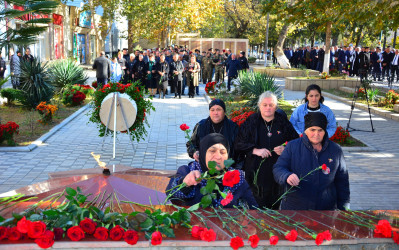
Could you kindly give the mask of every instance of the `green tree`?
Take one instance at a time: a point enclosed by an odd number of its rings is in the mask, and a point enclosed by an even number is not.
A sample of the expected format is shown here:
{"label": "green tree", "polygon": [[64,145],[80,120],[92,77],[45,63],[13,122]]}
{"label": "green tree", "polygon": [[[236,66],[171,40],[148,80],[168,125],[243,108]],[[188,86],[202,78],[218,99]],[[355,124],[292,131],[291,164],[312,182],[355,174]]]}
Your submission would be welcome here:
{"label": "green tree", "polygon": [[[32,0],[7,0],[7,6],[12,5],[22,7],[21,9],[7,8],[0,11],[0,21],[6,23],[5,21],[19,20],[22,26],[15,28],[8,26],[5,32],[0,32],[0,48],[11,45],[26,46],[37,42],[38,35],[49,27],[37,25],[40,24],[48,24],[53,20],[44,16],[50,15],[58,5],[58,3],[54,1]],[[5,6],[4,1],[1,1],[0,5]],[[31,18],[33,14],[36,18]]]}

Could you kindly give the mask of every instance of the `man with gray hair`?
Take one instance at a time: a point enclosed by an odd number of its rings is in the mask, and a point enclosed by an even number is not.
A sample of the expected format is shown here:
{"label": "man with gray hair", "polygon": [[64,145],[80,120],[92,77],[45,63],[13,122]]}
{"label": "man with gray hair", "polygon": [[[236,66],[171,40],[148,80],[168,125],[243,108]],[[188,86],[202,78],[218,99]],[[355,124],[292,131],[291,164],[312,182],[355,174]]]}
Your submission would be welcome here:
{"label": "man with gray hair", "polygon": [[96,69],[96,76],[97,80],[98,88],[102,88],[103,85],[107,84],[109,77],[110,79],[111,71],[111,66],[110,61],[105,58],[105,52],[103,51],[101,51],[99,57],[95,59],[93,66],[93,69]]}
{"label": "man with gray hair", "polygon": [[[12,85],[14,89],[18,89],[20,86],[19,76],[21,72],[20,67],[21,53],[22,52],[18,51],[12,55],[10,61],[10,67],[11,79]],[[13,50],[9,52],[11,53],[10,54],[14,51]]]}

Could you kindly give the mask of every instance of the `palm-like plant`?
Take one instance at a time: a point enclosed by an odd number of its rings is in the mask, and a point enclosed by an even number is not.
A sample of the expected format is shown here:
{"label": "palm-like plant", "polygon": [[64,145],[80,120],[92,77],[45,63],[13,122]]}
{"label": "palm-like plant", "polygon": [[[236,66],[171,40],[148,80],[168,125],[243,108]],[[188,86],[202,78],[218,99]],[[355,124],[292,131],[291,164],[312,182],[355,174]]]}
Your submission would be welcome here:
{"label": "palm-like plant", "polygon": [[242,71],[239,75],[239,79],[241,92],[243,96],[247,97],[249,100],[247,105],[252,107],[256,107],[259,96],[266,91],[270,91],[275,94],[279,99],[281,96],[281,91],[279,87],[275,82],[274,77],[268,75],[264,73],[252,72],[248,72]]}
{"label": "palm-like plant", "polygon": [[[8,5],[20,6],[24,8],[21,10],[7,8],[0,11],[0,21],[6,20],[18,19],[20,24],[22,23],[21,27],[15,28],[9,27],[0,32],[0,48],[9,45],[25,46],[32,44],[36,42],[40,33],[47,30],[48,26],[39,26],[36,24],[47,24],[52,22],[52,18],[36,18],[32,19],[27,17],[31,14],[49,15],[53,13],[55,8],[60,4],[56,1],[36,0],[7,0]],[[2,1],[3,5],[5,3]]]}
{"label": "palm-like plant", "polygon": [[47,63],[43,64],[38,59],[34,59],[33,62],[21,60],[20,64],[21,70],[20,79],[21,89],[24,93],[24,100],[22,101],[23,105],[28,107],[35,108],[39,103],[43,101],[48,102],[52,98],[54,94],[54,90],[52,86],[49,81],[49,77],[47,69]]}
{"label": "palm-like plant", "polygon": [[84,85],[88,78],[84,71],[75,61],[68,59],[64,60],[60,60],[56,61],[50,65],[49,69],[49,73],[51,80],[52,85],[59,90],[61,90],[67,85],[79,84]]}

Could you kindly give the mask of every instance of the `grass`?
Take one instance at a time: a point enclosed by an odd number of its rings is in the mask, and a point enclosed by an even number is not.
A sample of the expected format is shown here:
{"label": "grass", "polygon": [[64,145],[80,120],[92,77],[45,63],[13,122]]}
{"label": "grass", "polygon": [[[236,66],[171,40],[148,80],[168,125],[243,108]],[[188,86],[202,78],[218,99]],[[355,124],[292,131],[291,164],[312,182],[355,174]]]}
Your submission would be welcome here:
{"label": "grass", "polygon": [[[19,146],[24,146],[28,145],[46,133],[55,126],[61,122],[90,101],[90,99],[86,99],[84,104],[81,106],[76,106],[70,107],[62,105],[64,104],[57,105],[59,108],[54,115],[52,123],[44,125],[37,121],[42,118],[38,111],[32,110],[32,111],[25,108],[17,102],[13,105],[9,106],[5,105],[0,105],[0,115],[1,123],[5,123],[9,121],[16,122],[19,126],[19,135],[14,135],[14,139]],[[0,146],[8,146],[6,142],[3,142]]]}
{"label": "grass", "polygon": [[[340,90],[334,89],[326,89],[322,91],[324,91],[340,97],[346,98],[352,100],[353,96],[353,93],[348,93]],[[376,107],[384,110],[396,113],[393,108],[393,105],[389,106],[383,106],[382,104],[374,102],[369,102],[370,106]],[[367,104],[367,102],[365,99],[361,98],[357,98],[356,102],[358,103]]]}

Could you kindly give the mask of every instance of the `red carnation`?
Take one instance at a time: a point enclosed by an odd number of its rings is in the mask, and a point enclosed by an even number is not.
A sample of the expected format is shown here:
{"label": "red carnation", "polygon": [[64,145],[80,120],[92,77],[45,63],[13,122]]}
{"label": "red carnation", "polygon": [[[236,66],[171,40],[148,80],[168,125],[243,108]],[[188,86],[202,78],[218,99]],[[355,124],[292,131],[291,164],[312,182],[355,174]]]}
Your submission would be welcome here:
{"label": "red carnation", "polygon": [[30,226],[31,221],[27,220],[26,219],[25,215],[19,222],[18,220],[17,226],[17,230],[18,228],[19,232],[23,233],[27,233],[29,229],[29,224]]}
{"label": "red carnation", "polygon": [[48,230],[46,230],[42,235],[40,238],[35,239],[35,243],[40,247],[45,249],[48,248],[52,247],[54,243],[54,233],[52,231]]}
{"label": "red carnation", "polygon": [[251,245],[252,248],[256,248],[258,245],[259,240],[260,240],[258,236],[257,235],[253,235],[249,237],[249,241]]}
{"label": "red carnation", "polygon": [[278,243],[278,239],[279,240],[277,236],[271,236],[269,240],[271,245],[275,245]]}
{"label": "red carnation", "polygon": [[16,241],[20,239],[21,238],[21,234],[17,228],[18,227],[13,227],[8,230],[8,239],[14,241]]}
{"label": "red carnation", "polygon": [[125,232],[123,228],[118,225],[114,227],[110,230],[110,237],[111,239],[116,241],[120,240],[124,236],[124,232]]}
{"label": "red carnation", "polygon": [[6,227],[0,226],[0,240],[7,238],[8,232],[8,228]]}
{"label": "red carnation", "polygon": [[162,234],[158,231],[154,232],[153,231],[151,238],[151,244],[154,245],[160,245],[162,242]]}
{"label": "red carnation", "polygon": [[379,236],[381,235],[382,237],[389,238],[392,236],[392,229],[390,223],[386,220],[380,220],[376,226],[374,232]]}
{"label": "red carnation", "polygon": [[67,230],[67,236],[73,241],[78,241],[84,238],[85,236],[84,231],[78,226],[73,226]]}
{"label": "red carnation", "polygon": [[53,231],[55,236],[55,240],[59,240],[63,239],[64,231],[62,228],[54,228]]}
{"label": "red carnation", "polygon": [[331,241],[332,237],[331,232],[330,234],[329,230],[327,230],[323,232],[324,238],[325,240],[330,241]]}
{"label": "red carnation", "polygon": [[96,223],[92,220],[88,218],[86,218],[80,222],[79,225],[85,233],[89,234],[93,234],[94,233],[96,229],[97,223]]}
{"label": "red carnation", "polygon": [[46,224],[44,222],[40,221],[34,221],[36,222],[31,222],[29,226],[28,232],[28,236],[31,238],[35,239],[40,237],[46,230]]}
{"label": "red carnation", "polygon": [[327,166],[326,164],[323,164],[321,167],[323,171],[326,171],[328,167]]}
{"label": "red carnation", "polygon": [[196,238],[200,238],[200,236],[201,232],[205,229],[204,228],[197,226],[193,226],[191,230],[191,235]]}
{"label": "red carnation", "polygon": [[205,229],[200,233],[200,236],[201,240],[211,242],[211,241],[215,241],[216,239],[216,233],[212,230],[214,229],[210,229],[208,230],[207,228],[203,228]]}
{"label": "red carnation", "polygon": [[183,131],[185,131],[189,129],[189,125],[188,127],[185,123],[180,125],[180,129]]}
{"label": "red carnation", "polygon": [[138,234],[135,230],[128,230],[124,233],[124,237],[123,237],[125,241],[126,242],[131,245],[135,245],[137,243],[138,239],[139,239]]}
{"label": "red carnation", "polygon": [[232,187],[236,184],[239,183],[240,179],[240,172],[238,170],[234,170],[232,171],[228,171],[224,174],[223,181],[223,185],[225,186]]}
{"label": "red carnation", "polygon": [[241,237],[237,236],[233,238],[231,238],[230,245],[234,250],[238,250],[236,249],[243,247],[244,245],[243,239]]}
{"label": "red carnation", "polygon": [[319,233],[316,237],[315,241],[316,245],[319,245],[323,243],[325,235],[324,237],[324,233]]}
{"label": "red carnation", "polygon": [[399,233],[395,232],[393,232],[393,239],[396,244],[399,244]]}
{"label": "red carnation", "polygon": [[296,230],[291,230],[290,232],[285,235],[285,238],[290,241],[295,242],[297,238],[298,234]]}
{"label": "red carnation", "polygon": [[97,239],[103,241],[107,240],[108,238],[108,229],[104,227],[99,227],[97,228],[96,228],[93,236]]}
{"label": "red carnation", "polygon": [[234,198],[231,192],[229,192],[226,197],[225,199],[221,200],[221,204],[224,206],[228,205],[233,199]]}

